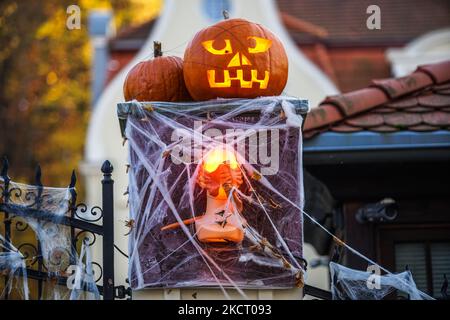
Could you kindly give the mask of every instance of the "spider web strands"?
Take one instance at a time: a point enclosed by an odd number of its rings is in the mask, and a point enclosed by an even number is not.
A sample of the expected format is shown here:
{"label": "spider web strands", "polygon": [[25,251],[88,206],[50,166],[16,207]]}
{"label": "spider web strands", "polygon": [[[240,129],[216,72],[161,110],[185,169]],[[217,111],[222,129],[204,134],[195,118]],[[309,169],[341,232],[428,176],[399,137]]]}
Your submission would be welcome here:
{"label": "spider web strands", "polygon": [[[45,187],[41,184],[29,185],[9,181],[8,190],[2,191],[9,194],[8,201],[3,203],[13,218],[19,218],[19,222],[31,228],[37,241],[37,247],[30,243],[23,243],[17,248],[0,238],[0,247],[7,246],[10,253],[15,255],[21,263],[19,270],[24,282],[24,298],[28,299],[29,295],[28,286],[28,277],[38,281],[38,298],[54,300],[92,298],[99,299],[99,292],[96,283],[101,278],[93,279],[93,265],[100,267],[100,275],[102,275],[102,269],[96,262],[92,261],[89,247],[95,242],[95,233],[103,233],[102,229],[89,221],[99,221],[94,219],[87,220],[87,216],[79,216],[76,211],[86,212],[86,205],[72,203],[74,187],[70,186],[66,188]],[[70,274],[71,270],[75,271],[80,283],[86,290],[79,291],[77,287],[70,287],[74,274]],[[77,243],[84,236],[82,255],[77,254]],[[71,236],[71,227],[78,230]],[[4,181],[0,178],[0,189],[5,187],[1,185]],[[37,269],[33,269],[34,263],[38,263]],[[16,222],[16,230],[23,231],[27,228],[19,230]],[[83,229],[83,225],[90,228]],[[83,255],[86,260],[83,264]],[[73,267],[79,267],[74,270]]]}
{"label": "spider web strands", "polygon": [[[238,137],[235,143],[238,143],[246,138],[246,134],[233,133],[229,135],[225,134],[214,138],[208,136],[200,133],[203,126],[203,125],[195,131],[191,128],[183,127],[187,130],[194,136],[197,136],[197,140],[200,139],[199,143],[206,141],[213,143],[213,146],[208,149],[210,150],[218,146],[225,148],[226,145],[216,141],[226,139],[230,137]],[[257,198],[260,206],[264,211],[273,229],[276,233],[279,240],[290,257],[301,271],[305,272],[305,271],[292,254],[290,250],[273,222],[271,218],[258,197]],[[157,113],[154,116],[161,121],[166,121],[172,124],[172,128],[176,129],[179,124],[171,119]],[[231,112],[215,119],[214,122],[222,123],[227,119],[235,116],[239,114],[238,112]],[[255,171],[257,170],[238,153],[237,156],[239,164],[240,163],[247,167],[253,169],[250,171]],[[192,197],[193,191],[193,185],[195,185],[195,179],[190,179],[190,187],[192,192],[189,192],[190,197]],[[258,124],[250,127],[257,127],[255,130],[262,129],[267,129],[268,125],[262,125],[258,128]],[[271,126],[270,129],[278,129],[285,128],[285,125],[281,125],[277,126]],[[242,171],[243,174],[250,187],[251,183],[243,169]],[[228,197],[227,206],[229,205],[232,197],[232,191]],[[197,166],[194,175],[198,174],[199,166]],[[244,195],[235,188],[232,190],[239,192],[239,194]],[[265,112],[270,112],[274,110],[270,108]],[[245,112],[245,105],[240,112]],[[193,201],[191,201],[191,207],[193,210]],[[262,237],[258,235],[260,241]]]}
{"label": "spider web strands", "polygon": [[[202,134],[201,131],[210,127],[210,124],[206,123],[194,129],[184,126],[177,122],[165,116],[158,113],[153,113],[152,116],[159,121],[169,125],[172,130],[180,129],[193,140],[194,145],[200,146],[206,143],[210,144],[205,153],[215,148],[219,147],[226,148],[228,144],[221,143],[217,140],[228,141],[232,141],[233,146],[243,142],[250,136],[255,134],[261,130],[276,130],[285,129],[287,125],[270,125],[270,126],[257,123],[247,127],[250,129],[248,132],[236,131],[213,137]],[[134,128],[143,134],[152,141],[161,146],[161,140],[157,139],[131,124]],[[229,123],[225,120],[230,117],[227,113],[227,118],[224,115],[214,119],[214,124],[224,125]],[[170,144],[172,145],[163,146],[164,150],[161,152],[164,154],[171,151],[173,146],[180,146],[179,141]],[[179,161],[182,161],[186,164],[191,164],[199,162],[197,161],[187,162],[183,159],[176,157],[176,154],[171,153],[172,158],[174,158]],[[258,143],[261,150],[269,144],[261,143],[261,138]],[[273,109],[269,108],[264,112],[268,113],[273,112]],[[190,152],[191,150],[187,148],[182,150],[184,151]],[[238,113],[229,112],[234,116],[238,115]],[[241,158],[243,157],[238,153],[237,156]],[[276,141],[271,141],[277,143],[277,139]],[[244,112],[246,111],[244,106]]]}
{"label": "spider web strands", "polygon": [[[56,188],[44,187],[41,185],[27,185],[10,181],[9,185],[12,195],[9,199],[8,204],[9,208],[8,211],[17,217],[21,217],[32,229],[38,242],[38,246],[34,259],[39,262],[42,261],[42,265],[38,264],[38,271],[41,272],[44,267],[49,274],[58,276],[68,267],[72,258],[76,259],[71,252],[70,227],[61,223],[69,211],[70,198],[71,200],[70,188]],[[42,298],[42,292],[46,291],[47,298],[54,299],[59,299],[64,296],[65,288],[55,285],[48,277],[42,287],[44,290],[40,292]],[[44,213],[42,220],[38,215],[34,215],[34,212]]]}
{"label": "spider web strands", "polygon": [[[159,265],[159,264],[167,259],[183,247],[191,241],[192,240],[188,239],[179,246],[168,255],[163,258],[155,263],[143,272],[142,275],[150,271],[155,267]],[[192,236],[196,236],[197,232],[196,233]],[[133,280],[135,280],[135,278],[130,278]]]}
{"label": "spider web strands", "polygon": [[[6,271],[9,269],[9,273],[4,276],[8,278],[4,289],[9,295],[12,290],[13,279],[16,274],[17,276],[20,270],[22,278],[22,291],[24,300],[29,300],[29,292],[27,272],[25,258],[22,254],[12,243],[8,241],[0,234],[0,248],[4,251],[0,253],[0,271]],[[2,297],[4,293],[0,292],[0,297]]]}
{"label": "spider web strands", "polygon": [[[378,267],[389,275],[396,275],[380,265],[364,255],[340,239],[336,236],[330,231],[316,220],[316,219],[306,212],[300,207],[289,199],[280,193],[274,188],[271,185],[263,176],[260,181],[269,188],[275,193],[282,198],[291,205],[299,210],[302,215],[307,217],[310,221],[321,229],[329,235],[340,245],[344,247],[354,254],[358,256],[372,265],[376,266]],[[434,299],[425,293],[420,291],[419,293],[423,298],[428,299]],[[411,284],[400,278],[398,278],[398,281],[403,283],[407,288]]]}
{"label": "spider web strands", "polygon": [[[270,190],[282,198],[291,205],[296,208],[314,224],[320,228],[333,238],[338,244],[343,246],[351,252],[366,261],[373,265],[377,266],[386,273],[390,275],[396,275],[391,272],[364,255],[340,239],[315,219],[311,215],[306,212],[299,206],[286,197],[280,193],[272,186],[268,180],[261,176],[261,183],[266,185]],[[401,283],[408,288],[411,286],[409,282],[406,281],[400,277],[396,280]],[[419,295],[427,299],[434,299],[423,292],[419,291]],[[260,201],[260,199],[257,195],[256,197],[267,216],[270,218],[264,207]],[[244,170],[244,177],[250,185],[250,181]],[[244,196],[244,194],[238,190],[239,193]],[[276,230],[274,225],[271,219],[270,221]],[[248,200],[248,197],[243,198]],[[296,261],[292,256],[291,258]],[[287,252],[290,253],[290,251]]]}
{"label": "spider web strands", "polygon": [[[408,299],[417,300],[425,299],[429,300],[434,299],[418,289],[409,270],[397,274],[375,275],[369,271],[361,271],[345,267],[334,262],[330,262],[331,288],[333,299],[338,300],[344,299],[359,300],[380,300],[397,289],[398,290],[408,295]],[[373,289],[368,289],[368,283],[373,284]],[[372,278],[373,282],[368,280]]]}
{"label": "spider web strands", "polygon": [[[216,263],[198,244],[187,228],[184,224],[175,207],[171,199],[168,195],[168,191],[165,186],[156,179],[157,173],[161,174],[161,171],[156,172],[148,162],[144,162],[143,164],[149,174],[155,185],[159,190],[164,199],[180,226],[183,231],[195,248],[199,253],[216,281],[227,299],[231,299],[223,286],[220,282],[209,263],[211,263],[218,271],[222,273],[233,286],[243,297],[247,299],[246,295],[234,282]],[[138,153],[138,157],[144,158],[146,156],[140,152],[136,145],[134,151]],[[161,170],[164,160],[162,157],[158,166],[159,170]],[[130,142],[132,146],[134,142]],[[133,256],[135,252],[133,249]]]}
{"label": "spider web strands", "polygon": [[[292,254],[289,248],[281,235],[273,222],[273,221],[270,216],[266,210],[259,197],[256,194],[256,197],[260,207],[262,208],[272,227],[275,232],[276,232],[278,239],[281,243],[283,247],[286,251],[293,262],[294,261],[298,268],[304,272],[305,272],[298,262]],[[245,172],[243,172],[243,176],[250,186],[251,184],[250,180]],[[255,193],[254,189],[253,189],[252,193]],[[246,164],[249,165],[251,168],[251,164]],[[279,194],[278,191],[277,194]]]}
{"label": "spider web strands", "polygon": [[[191,151],[192,146],[198,146],[206,153],[217,147],[234,146],[260,130],[275,129],[285,130],[286,126],[280,117],[272,118],[277,106],[282,104],[283,99],[271,97],[268,99],[256,99],[234,102],[240,111],[228,110],[225,115],[218,116],[194,128],[173,119],[188,118],[192,120],[205,120],[200,115],[204,110],[204,106],[189,105],[188,111],[177,108],[160,108],[157,103],[143,107],[135,101],[134,117],[127,122],[125,136],[129,142],[130,184],[130,213],[138,225],[131,233],[133,238],[130,242],[130,279],[137,282],[137,288],[154,285],[160,287],[159,281],[173,284],[173,279],[169,279],[181,266],[195,260],[181,258],[158,276],[143,277],[152,271],[162,262],[168,260],[178,252],[185,249],[188,244],[193,246],[214,279],[226,297],[229,297],[223,285],[230,285],[244,296],[241,286],[237,284],[227,270],[223,269],[208,252],[201,247],[196,238],[197,232],[193,232],[185,226],[175,200],[183,202],[191,218],[199,215],[196,208],[199,194],[195,193],[202,158],[186,160],[171,151],[178,147],[182,153]],[[251,251],[239,258],[240,264],[249,262],[290,271],[280,275],[261,272],[258,280],[267,279],[280,279],[304,270],[290,250],[269,213],[265,208],[260,199],[255,200],[242,193],[237,187],[233,186],[228,190],[224,211],[233,210],[238,206],[233,195],[239,195],[246,203],[250,204],[270,222],[267,226],[273,233],[277,242],[272,245],[252,226],[246,227],[245,237],[252,245],[261,245],[262,250],[257,252],[270,260],[255,256]],[[189,238],[168,251],[155,260],[148,259],[149,264],[143,267],[140,247],[160,236],[154,233],[163,218],[174,216],[183,234]],[[236,124],[230,119],[247,112],[254,113],[255,111],[262,114],[256,123],[238,123],[240,129],[251,129],[251,132],[230,132],[214,137],[202,133],[203,130],[217,126],[232,127]],[[182,138],[190,138],[187,146],[177,141],[168,141],[166,129],[179,130],[183,132]],[[167,161],[169,153],[179,164],[175,178],[168,183],[167,178],[174,166]],[[241,166],[239,170],[253,172],[257,171],[238,153],[238,161]],[[177,195],[178,199],[171,197],[176,189],[176,184],[184,183],[183,193]],[[238,212],[234,211],[238,222],[244,225],[247,220]],[[289,257],[290,263],[274,245],[280,245]],[[187,280],[184,284],[198,285],[198,283]],[[301,119],[294,122],[297,128],[301,125]],[[217,140],[233,140],[229,144]],[[279,144],[278,136],[271,142]],[[222,275],[222,279],[217,278],[217,271]],[[246,187],[253,188],[252,183],[247,183]],[[269,143],[262,143],[261,147],[267,147]],[[296,243],[300,243],[303,237],[299,237]],[[182,174],[188,177],[181,180]],[[255,107],[255,100],[260,104]],[[286,108],[292,108],[291,103]]]}
{"label": "spider web strands", "polygon": [[[190,114],[185,110],[175,108],[176,104],[171,104],[172,109],[161,107],[156,103],[150,107],[146,106],[147,111],[156,111],[144,115],[172,129],[182,129],[186,136],[193,140],[194,145],[206,146],[207,151],[218,146],[225,146],[217,140],[233,141],[234,145],[245,139],[247,135],[240,132],[233,132],[214,137],[200,133],[205,129],[219,125],[227,126],[231,119],[245,112],[255,112],[255,105],[252,101],[242,103],[238,108],[228,110],[225,114],[215,117],[213,121],[207,121],[195,130],[172,119],[172,117],[186,116],[198,120],[205,120],[198,114],[204,106],[189,105]],[[303,270],[300,265],[290,251],[286,243],[276,227],[274,222],[264,206],[252,185],[250,176],[252,172],[260,176],[259,183],[286,202],[298,210],[301,214],[328,234],[340,245],[371,264],[377,266],[386,273],[391,274],[388,270],[379,265],[338,238],[310,215],[303,210],[303,196],[299,205],[280,192],[247,161],[241,155],[237,153],[238,161],[244,170],[242,170],[245,181],[251,188],[255,196],[255,199],[243,193],[238,188],[232,188],[228,196],[226,208],[232,205],[236,205],[232,196],[235,192],[239,194],[245,202],[260,207],[277,235],[277,238],[298,270]],[[293,116],[292,109],[285,100],[281,99],[275,103],[265,100],[259,100],[266,110],[262,110],[260,119],[257,123],[240,124],[242,129],[266,129],[267,127],[283,129],[286,125],[281,125],[274,121],[267,120],[267,115],[274,111],[277,103],[281,103],[283,110],[291,125],[301,126],[301,120]],[[187,146],[180,145],[179,141],[168,143],[163,143],[158,132],[158,128],[153,127],[153,122],[149,121],[149,132],[141,129],[131,122],[130,126],[144,134],[146,138],[155,143],[159,148],[159,169],[163,161],[162,158],[176,147],[180,147],[183,152],[189,152],[191,145]],[[187,192],[191,218],[195,216],[195,206],[194,191],[199,170],[198,164],[191,173],[190,165],[198,163],[201,159],[190,161],[183,159],[185,166],[181,174],[188,174]],[[211,272],[214,273],[207,261],[214,265],[209,257],[203,257],[203,253],[194,239],[195,235],[191,235],[174,207],[170,207],[184,233],[189,236],[188,241],[193,242],[197,250],[201,255]],[[264,238],[251,226],[246,229],[246,238],[255,244],[259,244]],[[159,192],[167,191],[163,199],[167,202],[166,194],[171,194],[173,187],[164,189]],[[275,254],[265,246],[264,253],[268,255]],[[172,254],[189,242],[185,242],[182,246],[178,247]],[[178,160],[183,160],[172,153],[173,157]],[[158,176],[152,175],[153,180],[158,180]],[[301,144],[298,148],[300,155],[302,149]],[[170,206],[175,205],[171,201]],[[242,223],[242,217],[238,215]],[[159,279],[166,278],[166,275]],[[177,179],[175,183],[181,181]],[[147,189],[150,184],[146,184]]]}

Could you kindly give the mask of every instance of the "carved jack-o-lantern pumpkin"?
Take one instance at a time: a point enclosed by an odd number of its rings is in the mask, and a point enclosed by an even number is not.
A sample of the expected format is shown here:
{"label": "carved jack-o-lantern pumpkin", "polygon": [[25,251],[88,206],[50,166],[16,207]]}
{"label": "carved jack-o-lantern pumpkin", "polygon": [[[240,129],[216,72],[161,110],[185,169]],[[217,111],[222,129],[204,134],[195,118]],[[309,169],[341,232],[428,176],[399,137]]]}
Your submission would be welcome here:
{"label": "carved jack-o-lantern pumpkin", "polygon": [[263,26],[243,19],[231,19],[222,21],[212,26],[206,28],[197,33],[194,38],[188,45],[185,52],[183,72],[186,85],[191,95],[194,100],[206,100],[219,97],[228,98],[254,98],[260,96],[269,96],[281,94],[286,84],[288,75],[288,60],[283,45],[277,37]]}

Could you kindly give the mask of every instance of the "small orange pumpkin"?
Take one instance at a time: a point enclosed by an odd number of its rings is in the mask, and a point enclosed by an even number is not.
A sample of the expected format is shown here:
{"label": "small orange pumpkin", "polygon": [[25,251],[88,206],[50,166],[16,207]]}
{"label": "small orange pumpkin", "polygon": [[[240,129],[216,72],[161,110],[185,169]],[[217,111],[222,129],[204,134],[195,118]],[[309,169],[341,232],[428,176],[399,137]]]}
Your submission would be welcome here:
{"label": "small orange pumpkin", "polygon": [[161,44],[158,42],[154,42],[154,59],[141,62],[134,66],[129,72],[124,83],[123,89],[125,100],[128,101],[135,99],[139,101],[168,101],[173,102],[188,101],[192,100],[185,86],[183,75],[183,61],[181,58],[172,56],[162,57]]}
{"label": "small orange pumpkin", "polygon": [[280,95],[285,87],[288,76],[288,59],[284,48],[280,40],[271,32],[261,25],[242,19],[225,20],[199,31],[188,45],[184,55],[184,78],[188,91],[194,100],[207,100],[219,97],[226,98],[254,98],[260,96]]}

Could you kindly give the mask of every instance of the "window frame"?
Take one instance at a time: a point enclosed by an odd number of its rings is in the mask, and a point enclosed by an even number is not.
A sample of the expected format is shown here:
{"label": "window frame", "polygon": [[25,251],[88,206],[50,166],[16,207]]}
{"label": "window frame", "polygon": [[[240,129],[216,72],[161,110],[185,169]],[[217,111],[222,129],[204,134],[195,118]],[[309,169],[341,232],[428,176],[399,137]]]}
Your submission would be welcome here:
{"label": "window frame", "polygon": [[427,293],[433,296],[437,296],[440,293],[433,293],[433,274],[431,254],[431,243],[450,242],[450,224],[444,223],[446,224],[423,224],[401,225],[380,225],[377,234],[377,260],[390,271],[395,271],[395,245],[399,243],[416,243],[421,242],[425,244],[425,252],[427,279]]}

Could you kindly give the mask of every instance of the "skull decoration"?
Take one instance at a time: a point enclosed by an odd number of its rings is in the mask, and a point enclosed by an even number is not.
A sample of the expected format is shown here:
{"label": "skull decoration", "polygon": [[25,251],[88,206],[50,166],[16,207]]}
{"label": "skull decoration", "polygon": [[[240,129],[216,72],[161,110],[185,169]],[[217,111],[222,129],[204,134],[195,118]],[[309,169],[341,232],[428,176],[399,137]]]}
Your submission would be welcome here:
{"label": "skull decoration", "polygon": [[260,96],[269,96],[281,94],[287,82],[288,70],[288,60],[283,46],[279,39],[263,26],[241,19],[232,19],[222,21],[212,26],[206,28],[197,33],[186,49],[184,57],[184,65],[183,72],[186,85],[194,100],[207,100],[219,97],[226,98],[254,98]]}

